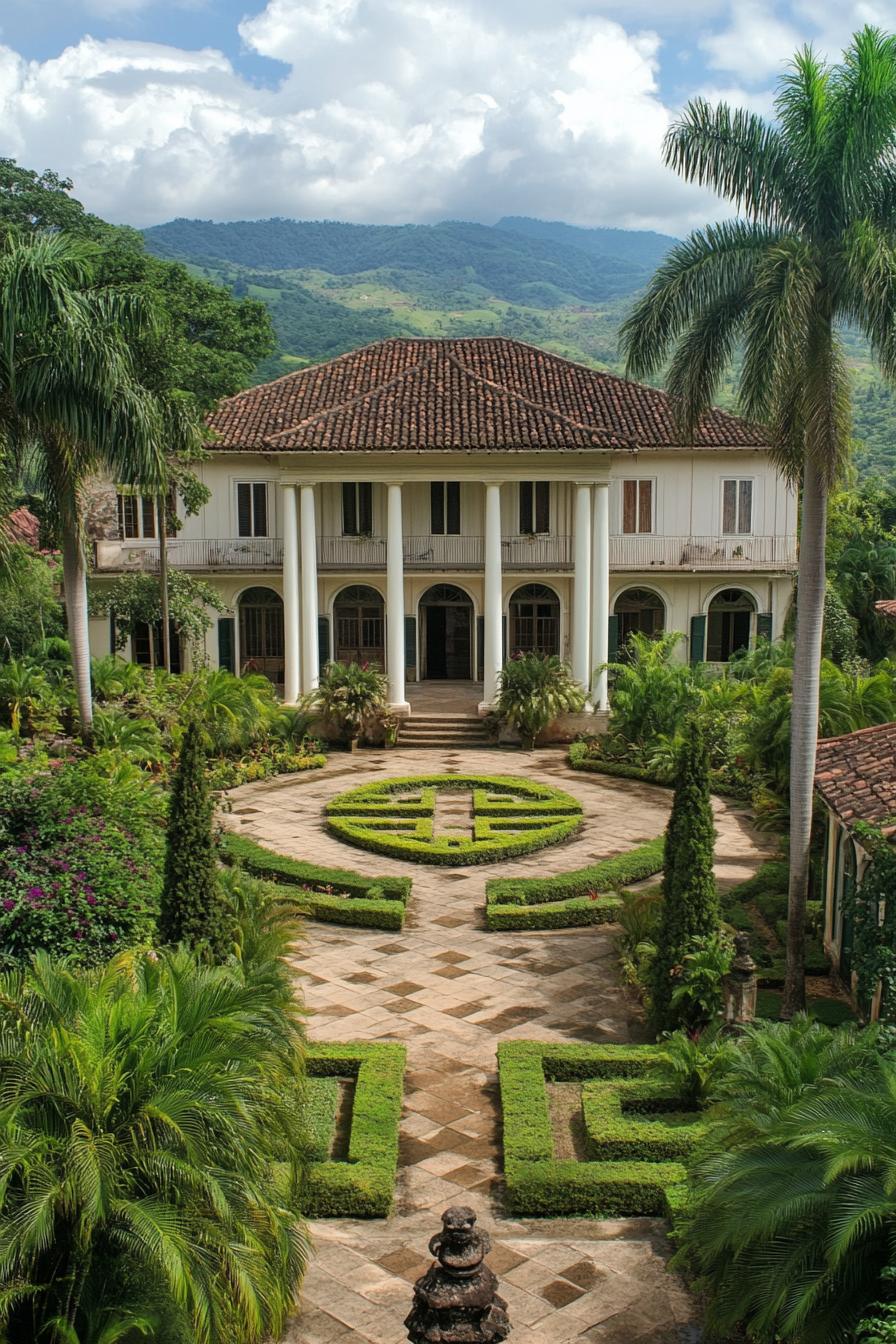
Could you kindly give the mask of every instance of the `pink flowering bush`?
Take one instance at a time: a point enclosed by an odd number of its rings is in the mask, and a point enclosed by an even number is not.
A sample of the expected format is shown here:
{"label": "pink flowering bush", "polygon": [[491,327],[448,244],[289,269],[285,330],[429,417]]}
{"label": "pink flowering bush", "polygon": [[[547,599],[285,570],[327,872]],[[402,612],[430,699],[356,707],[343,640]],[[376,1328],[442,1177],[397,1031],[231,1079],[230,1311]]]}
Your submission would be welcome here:
{"label": "pink flowering bush", "polygon": [[164,848],[162,795],[143,773],[110,752],[93,757],[54,764],[45,769],[0,780],[0,964],[21,963],[41,949],[58,956],[72,956],[84,964],[98,964],[123,948],[152,941],[158,909]]}

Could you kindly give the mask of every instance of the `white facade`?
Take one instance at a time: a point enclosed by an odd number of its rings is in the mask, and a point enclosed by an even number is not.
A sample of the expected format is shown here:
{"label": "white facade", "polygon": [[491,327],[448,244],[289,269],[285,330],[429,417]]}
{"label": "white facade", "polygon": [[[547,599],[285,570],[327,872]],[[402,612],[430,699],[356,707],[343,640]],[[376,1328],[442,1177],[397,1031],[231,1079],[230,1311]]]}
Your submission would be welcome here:
{"label": "white facade", "polygon": [[[383,619],[370,621],[398,712],[408,712],[404,682],[447,675],[434,656],[443,625],[457,646],[448,670],[484,683],[483,704],[489,703],[504,656],[531,636],[529,618],[571,664],[599,709],[606,706],[606,679],[594,671],[613,652],[620,632],[649,625],[682,632],[680,657],[723,658],[747,638],[781,634],[791,595],[796,558],[796,497],[762,450],[675,449],[638,452],[388,453],[215,453],[197,469],[212,498],[169,542],[170,562],[212,582],[227,605],[223,627],[216,616],[204,652],[209,662],[261,666],[290,700],[314,688],[320,661],[344,653],[336,645],[339,595],[361,585],[380,598]],[[158,568],[158,545],[130,510],[127,527],[133,535],[95,542],[95,583],[104,583],[120,572]],[[267,589],[284,603],[271,618],[271,638],[240,611],[247,591]],[[436,584],[460,591],[454,614],[431,618],[426,597]],[[95,655],[110,649],[109,622],[93,620],[90,637]],[[514,593],[536,584],[544,600],[513,604]],[[458,483],[450,492],[434,503],[432,482]],[[270,658],[244,645],[266,639]],[[358,600],[358,620],[373,607]],[[450,609],[451,592],[443,590],[439,602]]]}

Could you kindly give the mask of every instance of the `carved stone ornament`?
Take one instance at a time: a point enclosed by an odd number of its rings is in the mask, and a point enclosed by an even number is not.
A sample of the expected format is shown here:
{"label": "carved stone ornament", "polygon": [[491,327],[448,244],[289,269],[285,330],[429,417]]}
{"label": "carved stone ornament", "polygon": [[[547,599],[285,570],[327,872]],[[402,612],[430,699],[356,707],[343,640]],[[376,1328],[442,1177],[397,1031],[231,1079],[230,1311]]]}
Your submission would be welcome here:
{"label": "carved stone ornament", "polygon": [[413,1307],[405,1322],[410,1344],[489,1344],[507,1339],[511,1329],[507,1314],[507,1304],[497,1293],[498,1279],[483,1261],[491,1246],[489,1235],[475,1230],[476,1214],[468,1206],[453,1206],[442,1214],[442,1231],[430,1239],[429,1250],[438,1260],[415,1284]]}

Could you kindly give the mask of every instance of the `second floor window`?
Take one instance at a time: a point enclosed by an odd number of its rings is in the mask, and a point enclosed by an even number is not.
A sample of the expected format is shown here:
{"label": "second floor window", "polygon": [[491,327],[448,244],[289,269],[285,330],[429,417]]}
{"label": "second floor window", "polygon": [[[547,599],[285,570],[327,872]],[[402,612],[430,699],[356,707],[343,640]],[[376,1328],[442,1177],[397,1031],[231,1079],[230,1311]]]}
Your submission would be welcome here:
{"label": "second floor window", "polygon": [[269,535],[268,526],[268,486],[266,482],[239,482],[236,487],[238,536],[243,537],[265,537]]}
{"label": "second floor window", "polygon": [[649,479],[629,479],[622,482],[622,532],[626,534],[653,533],[653,481]]}
{"label": "second floor window", "polygon": [[372,485],[368,482],[344,482],[342,488],[343,536],[366,536],[373,533]]}
{"label": "second floor window", "polygon": [[722,502],[722,532],[727,535],[743,535],[752,533],[753,483],[751,479],[725,479],[723,483]]}
{"label": "second floor window", "polygon": [[519,484],[519,533],[525,535],[550,532],[550,482],[525,482]]}
{"label": "second floor window", "polygon": [[459,535],[461,530],[460,521],[460,484],[456,482],[431,482],[431,534],[436,535]]}
{"label": "second floor window", "polygon": [[118,524],[121,539],[153,538],[157,537],[155,500],[151,497],[128,493],[118,493],[117,498]]}

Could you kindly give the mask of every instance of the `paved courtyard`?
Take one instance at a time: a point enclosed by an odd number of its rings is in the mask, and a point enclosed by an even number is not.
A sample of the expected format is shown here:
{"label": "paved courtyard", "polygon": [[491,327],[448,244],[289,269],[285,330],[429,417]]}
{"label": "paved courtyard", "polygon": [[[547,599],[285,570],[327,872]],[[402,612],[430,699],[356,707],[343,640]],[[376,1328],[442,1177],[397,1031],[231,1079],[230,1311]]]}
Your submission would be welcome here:
{"label": "paved courtyard", "polygon": [[[668,1252],[663,1223],[653,1219],[519,1221],[504,1215],[495,1051],[500,1040],[633,1041],[645,1038],[637,1003],[619,986],[612,930],[603,928],[504,935],[486,932],[481,922],[486,877],[560,873],[630,848],[661,833],[669,811],[669,792],[639,783],[570,771],[560,749],[533,752],[396,750],[332,756],[321,772],[243,787],[233,793],[229,826],[287,855],[376,875],[412,875],[413,890],[406,927],[401,935],[311,923],[294,963],[312,1017],[309,1034],[320,1040],[403,1040],[409,1049],[395,1213],[387,1221],[323,1221],[313,1224],[315,1255],[304,1285],[302,1310],[285,1337],[286,1344],[328,1344],[332,1341],[402,1344],[413,1282],[431,1261],[426,1246],[450,1203],[471,1204],[494,1242],[490,1262],[509,1304],[514,1344],[561,1344],[568,1340],[668,1344],[694,1337],[693,1303],[665,1264]],[[366,854],[326,834],[321,809],[335,793],[377,777],[450,771],[522,775],[559,785],[582,801],[586,824],[572,840],[510,863],[447,870]],[[717,875],[729,884],[749,876],[768,851],[768,841],[751,826],[746,809],[716,801]]]}

